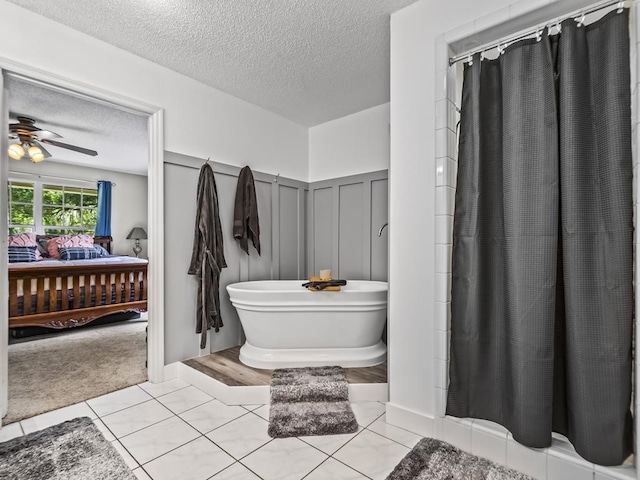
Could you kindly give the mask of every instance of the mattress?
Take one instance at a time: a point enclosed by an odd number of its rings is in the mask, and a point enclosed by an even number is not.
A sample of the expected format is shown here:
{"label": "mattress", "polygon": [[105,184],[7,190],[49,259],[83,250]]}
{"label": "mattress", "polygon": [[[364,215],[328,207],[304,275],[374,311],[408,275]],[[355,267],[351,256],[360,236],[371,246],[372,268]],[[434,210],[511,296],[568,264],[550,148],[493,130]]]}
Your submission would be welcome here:
{"label": "mattress", "polygon": [[93,259],[79,260],[62,260],[46,258],[35,262],[23,262],[9,263],[8,270],[33,268],[59,266],[63,267],[70,266],[103,265],[120,264],[128,264],[143,265],[147,264],[149,260],[126,256],[111,256]]}

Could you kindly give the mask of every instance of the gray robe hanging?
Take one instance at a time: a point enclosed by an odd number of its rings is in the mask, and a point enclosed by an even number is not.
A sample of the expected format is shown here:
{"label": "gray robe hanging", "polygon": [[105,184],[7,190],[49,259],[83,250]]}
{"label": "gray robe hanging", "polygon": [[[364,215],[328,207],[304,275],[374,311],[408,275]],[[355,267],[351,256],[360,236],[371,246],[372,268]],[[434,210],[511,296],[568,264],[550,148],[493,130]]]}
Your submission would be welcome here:
{"label": "gray robe hanging", "polygon": [[200,348],[206,347],[207,330],[213,327],[217,333],[223,325],[220,309],[219,284],[221,269],[227,267],[224,255],[222,231],[220,223],[217,190],[213,170],[207,162],[200,170],[197,191],[197,209],[192,256],[188,272],[191,276],[196,274],[198,282],[196,332],[201,334]]}
{"label": "gray robe hanging", "polygon": [[250,167],[246,166],[240,171],[238,179],[234,209],[234,217],[233,234],[235,239],[239,241],[242,250],[249,255],[249,240],[251,240],[257,252],[260,256],[260,233],[258,211],[257,200],[254,179]]}

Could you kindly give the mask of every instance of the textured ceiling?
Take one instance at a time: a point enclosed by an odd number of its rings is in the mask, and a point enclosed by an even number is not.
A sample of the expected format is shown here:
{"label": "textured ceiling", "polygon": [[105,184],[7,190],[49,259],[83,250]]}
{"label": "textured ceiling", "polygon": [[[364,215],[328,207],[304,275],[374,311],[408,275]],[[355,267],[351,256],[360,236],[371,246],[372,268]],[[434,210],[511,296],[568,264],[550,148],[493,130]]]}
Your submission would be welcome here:
{"label": "textured ceiling", "polygon": [[[80,97],[27,82],[10,76],[7,81],[10,123],[16,122],[16,115],[23,115],[36,120],[36,125],[42,129],[52,131],[62,136],[58,141],[98,151],[98,156],[93,157],[51,145],[43,145],[52,156],[48,161],[147,175],[148,148],[147,117],[133,114]],[[19,165],[12,164],[12,168],[20,170]],[[28,161],[23,158],[21,162]]]}
{"label": "textured ceiling", "polygon": [[84,0],[8,0],[13,3],[97,38],[283,116],[306,127],[316,125],[389,101],[389,14],[417,0],[137,0],[88,1]]}

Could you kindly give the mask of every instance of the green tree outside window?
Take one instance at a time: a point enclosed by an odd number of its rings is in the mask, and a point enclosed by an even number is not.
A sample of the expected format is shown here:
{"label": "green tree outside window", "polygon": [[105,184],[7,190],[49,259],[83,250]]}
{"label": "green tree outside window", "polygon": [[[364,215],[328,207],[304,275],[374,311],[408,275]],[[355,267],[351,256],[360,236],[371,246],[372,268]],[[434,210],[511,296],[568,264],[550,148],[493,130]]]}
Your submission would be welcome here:
{"label": "green tree outside window", "polygon": [[[52,235],[90,233],[94,233],[97,217],[97,189],[91,189],[78,187],[46,184],[37,189],[35,182],[8,181],[8,221],[10,234],[36,231],[36,225],[44,231],[38,233]],[[40,202],[36,202],[35,191],[41,192]]]}

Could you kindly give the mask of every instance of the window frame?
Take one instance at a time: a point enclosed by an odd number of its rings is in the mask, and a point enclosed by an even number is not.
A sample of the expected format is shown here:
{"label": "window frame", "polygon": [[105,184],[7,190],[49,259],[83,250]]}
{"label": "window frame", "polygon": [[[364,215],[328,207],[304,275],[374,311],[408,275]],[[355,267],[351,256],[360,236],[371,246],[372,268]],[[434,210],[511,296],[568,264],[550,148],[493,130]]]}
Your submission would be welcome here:
{"label": "window frame", "polygon": [[[35,201],[37,193],[35,184],[32,180],[22,179],[10,179],[6,182],[8,191],[11,183],[33,184],[33,195],[34,201],[30,203],[22,202],[14,202],[10,193],[8,192],[7,205],[7,218],[8,230],[11,235],[12,228],[16,228],[24,230],[30,228],[32,232],[36,231],[36,208]],[[20,205],[30,205],[34,208],[32,214],[34,222],[33,224],[16,224],[12,223],[10,218],[11,208],[13,204]]]}
{"label": "window frame", "polygon": [[33,184],[34,192],[33,209],[34,225],[20,225],[11,223],[9,216],[9,207],[13,203],[9,197],[8,201],[7,208],[8,228],[10,232],[12,228],[33,228],[32,232],[41,235],[64,235],[64,233],[49,233],[45,232],[45,228],[52,230],[57,227],[61,230],[73,231],[65,234],[82,234],[87,233],[94,234],[96,225],[91,226],[83,225],[79,227],[63,225],[59,226],[43,224],[43,191],[45,185],[65,188],[80,188],[82,197],[80,209],[85,209],[84,205],[84,190],[90,190],[95,191],[97,197],[97,182],[85,181],[63,181],[43,176],[34,176],[17,172],[9,172],[7,184],[5,188],[8,188],[10,182],[29,183]]}

